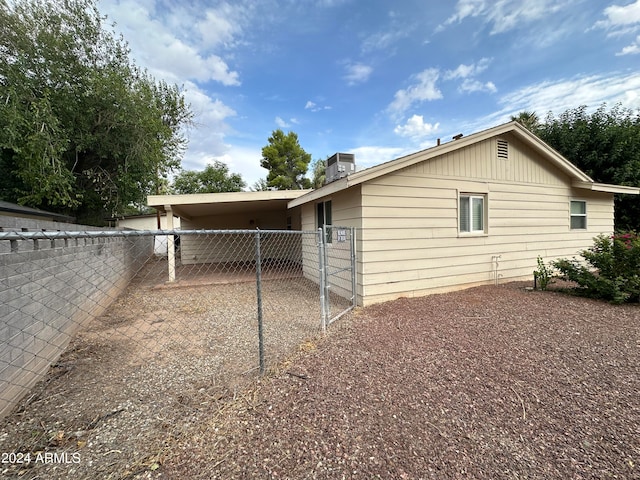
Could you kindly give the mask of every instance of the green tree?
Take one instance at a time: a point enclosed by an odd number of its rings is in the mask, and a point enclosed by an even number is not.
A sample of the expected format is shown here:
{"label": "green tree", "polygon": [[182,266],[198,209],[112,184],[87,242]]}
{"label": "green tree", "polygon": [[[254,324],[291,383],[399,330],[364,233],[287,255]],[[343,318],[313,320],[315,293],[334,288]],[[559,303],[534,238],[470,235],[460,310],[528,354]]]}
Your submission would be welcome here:
{"label": "green tree", "polygon": [[317,189],[321,187],[325,184],[326,174],[326,169],[327,159],[321,160],[322,159],[317,159],[312,162],[311,167],[312,176],[311,183],[312,188]]}
{"label": "green tree", "polygon": [[269,171],[267,178],[267,186],[272,187],[278,190],[295,189],[303,189],[310,188],[311,184],[310,180],[305,177],[311,158],[311,154],[309,154],[300,146],[297,134],[290,132],[285,135],[281,129],[276,129],[268,140],[268,145],[262,148],[262,155],[261,166]]}
{"label": "green tree", "polygon": [[529,130],[529,131],[534,132],[536,131],[540,124],[538,116],[535,112],[531,111],[522,111],[515,116],[511,116],[511,121],[516,121]]}
{"label": "green tree", "polygon": [[270,190],[270,188],[267,183],[267,179],[262,178],[254,182],[254,183],[251,188],[251,191],[266,191]]}
{"label": "green tree", "polygon": [[94,0],[70,0],[63,2],[51,0],[0,0],[0,166],[3,174],[0,179],[1,199],[73,215],[81,222],[101,224],[105,217],[121,213],[135,205],[144,205],[147,194],[155,192],[163,178],[179,167],[187,142],[184,132],[193,117],[179,87],[156,81],[130,61],[128,48],[124,40],[103,27],[103,17],[98,11]]}
{"label": "green tree", "polygon": [[[592,114],[588,114],[586,106],[568,110],[556,117],[551,112],[535,131],[538,136],[597,182],[634,186],[640,186],[640,112],[630,110],[617,105],[608,111],[604,103]],[[615,230],[640,230],[640,199],[633,195],[616,195],[615,206]]]}
{"label": "green tree", "polygon": [[230,174],[227,165],[220,161],[216,161],[212,164],[210,164],[202,171],[183,170],[177,174],[174,180],[172,188],[173,192],[179,194],[214,193],[242,191],[246,184],[242,179],[241,174]]}

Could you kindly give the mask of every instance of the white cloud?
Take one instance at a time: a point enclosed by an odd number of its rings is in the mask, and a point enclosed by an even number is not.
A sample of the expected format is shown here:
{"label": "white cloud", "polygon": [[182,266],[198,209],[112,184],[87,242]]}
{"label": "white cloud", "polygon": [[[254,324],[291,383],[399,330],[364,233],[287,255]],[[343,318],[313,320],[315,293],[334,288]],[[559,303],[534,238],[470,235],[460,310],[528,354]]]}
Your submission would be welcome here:
{"label": "white cloud", "polygon": [[371,146],[363,146],[351,149],[344,153],[353,153],[355,157],[356,168],[358,171],[367,168],[389,161],[412,152],[411,148],[407,149],[406,148]]}
{"label": "white cloud", "polygon": [[487,69],[492,60],[493,59],[487,58],[483,58],[476,63],[469,65],[461,64],[454,70],[449,70],[444,73],[443,78],[447,80],[451,79],[462,78],[466,78],[476,76],[481,73]]}
{"label": "white cloud", "polygon": [[477,130],[508,121],[512,115],[524,110],[536,112],[540,118],[544,118],[549,111],[557,115],[567,110],[584,105],[590,110],[594,110],[605,102],[611,106],[617,103],[621,103],[623,107],[634,109],[640,108],[640,95],[636,92],[640,91],[640,73],[635,72],[623,74],[616,72],[611,74],[569,78],[553,82],[540,82],[511,92],[503,96],[499,101],[500,109],[468,126],[469,130]]}
{"label": "white cloud", "polygon": [[429,68],[412,77],[414,83],[406,89],[399,90],[394,94],[394,99],[388,108],[391,113],[395,115],[400,115],[409,109],[413,104],[442,98],[442,92],[437,88],[436,83],[440,74],[438,69],[433,68]]}
{"label": "white cloud", "polygon": [[397,135],[410,138],[416,140],[432,134],[437,131],[439,127],[439,123],[432,124],[428,123],[424,123],[423,115],[414,115],[408,119],[405,125],[399,125],[395,127],[394,131]]}
{"label": "white cloud", "polygon": [[634,42],[627,46],[623,48],[620,52],[616,53],[617,56],[620,56],[632,54],[639,54],[640,52],[640,36],[637,36]]}
{"label": "white cloud", "polygon": [[399,40],[408,36],[409,32],[406,27],[404,28],[393,28],[388,31],[376,33],[367,37],[362,44],[362,52],[367,53],[378,50],[386,50]]}
{"label": "white cloud", "polygon": [[347,72],[344,78],[347,80],[348,85],[355,85],[361,83],[366,82],[373,71],[373,67],[359,63],[347,65]]}
{"label": "white cloud", "polygon": [[236,112],[218,99],[213,99],[207,95],[193,83],[188,82],[185,87],[185,99],[190,104],[195,116],[194,120],[195,126],[189,130],[189,148],[183,161],[186,169],[203,169],[207,162],[202,163],[203,158],[224,155],[230,147],[224,141],[226,134],[231,132],[231,128],[226,123],[227,119],[236,116]]}
{"label": "white cloud", "polygon": [[315,103],[315,102],[308,100],[310,101],[307,101],[304,108],[307,110],[311,110],[312,112],[316,112],[324,110],[329,110],[333,107],[329,106],[320,106]]}
{"label": "white cloud", "polygon": [[489,34],[498,34],[522,27],[522,23],[529,23],[547,17],[571,4],[573,0],[501,0],[497,1],[491,0],[458,0],[454,12],[437,30],[442,30],[447,26],[455,23],[459,23],[469,17],[479,18],[485,23],[493,25]]}
{"label": "white cloud", "polygon": [[250,189],[259,179],[266,178],[268,171],[260,166],[260,161],[262,157],[261,149],[235,146],[230,146],[224,154],[215,155],[207,154],[202,154],[195,159],[195,165],[184,168],[200,170],[204,169],[206,165],[215,161],[220,161],[226,164],[229,168],[230,172],[240,174],[247,185],[246,190]]}
{"label": "white cloud", "polygon": [[275,122],[278,127],[281,128],[287,128],[291,125],[286,122],[280,117],[279,116],[275,118]]}
{"label": "white cloud", "polygon": [[215,81],[227,86],[240,85],[239,74],[231,70],[223,58],[214,52],[208,51],[206,47],[217,46],[224,41],[230,42],[234,33],[238,33],[238,28],[231,25],[227,26],[215,38],[210,35],[206,37],[191,34],[195,25],[205,25],[208,17],[210,22],[215,18],[215,25],[222,26],[225,22],[221,17],[214,14],[210,17],[205,16],[205,22],[196,23],[193,13],[180,8],[180,4],[173,5],[166,18],[156,16],[153,2],[146,4],[130,0],[102,0],[100,4],[101,12],[106,13],[111,21],[116,20],[118,30],[122,32],[132,50],[132,56],[138,65],[145,67],[156,77],[175,83],[181,83],[186,80],[190,80],[202,82]]}
{"label": "white cloud", "polygon": [[242,32],[242,19],[246,18],[247,14],[246,10],[238,4],[231,5],[224,3],[217,8],[206,10],[203,19],[197,22],[197,29],[200,34],[202,41],[202,46],[209,48],[221,46],[232,46],[236,44]]}
{"label": "white cloud", "polygon": [[497,89],[494,83],[490,81],[483,83],[479,81],[474,79],[466,78],[459,87],[459,91],[465,93],[483,92],[496,93]]}
{"label": "white cloud", "polygon": [[603,13],[606,18],[595,23],[594,27],[602,28],[613,31],[613,33],[625,33],[631,30],[636,30],[640,25],[640,0],[636,0],[635,2],[624,6],[616,5],[612,5],[604,9]]}

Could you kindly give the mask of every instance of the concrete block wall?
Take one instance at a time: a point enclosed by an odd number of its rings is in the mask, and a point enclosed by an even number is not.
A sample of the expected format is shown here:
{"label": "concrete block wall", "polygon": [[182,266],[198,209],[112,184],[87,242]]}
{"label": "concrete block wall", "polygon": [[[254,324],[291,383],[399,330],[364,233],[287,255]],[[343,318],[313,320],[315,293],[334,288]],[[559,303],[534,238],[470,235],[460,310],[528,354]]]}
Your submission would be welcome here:
{"label": "concrete block wall", "polygon": [[[12,245],[0,245],[0,418],[6,415],[47,371],[63,352],[75,332],[92,319],[102,314],[124,289],[136,273],[153,253],[153,237],[111,237],[107,238],[40,240],[22,240]],[[7,217],[0,217],[0,227],[4,231],[60,230],[67,231],[97,231],[95,227],[34,221],[27,219],[18,219],[11,223],[6,221]],[[0,244],[9,244],[10,240],[1,240]]]}

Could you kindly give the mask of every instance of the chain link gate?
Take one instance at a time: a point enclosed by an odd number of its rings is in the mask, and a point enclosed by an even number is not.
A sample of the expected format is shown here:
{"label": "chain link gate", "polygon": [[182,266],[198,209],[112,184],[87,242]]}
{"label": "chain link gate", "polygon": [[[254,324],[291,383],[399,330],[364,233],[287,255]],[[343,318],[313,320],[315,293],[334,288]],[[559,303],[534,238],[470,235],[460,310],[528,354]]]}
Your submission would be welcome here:
{"label": "chain link gate", "polygon": [[320,290],[322,309],[322,325],[324,329],[356,306],[357,299],[356,292],[356,257],[355,228],[328,225],[324,225],[318,232],[319,240]]}
{"label": "chain link gate", "polygon": [[[0,436],[0,452],[67,452],[81,462],[72,466],[78,478],[108,478],[115,468],[144,468],[154,464],[169,439],[180,437],[192,425],[208,421],[220,400],[240,395],[249,378],[271,366],[275,367],[298,348],[313,348],[315,337],[355,305],[355,240],[353,228],[328,227],[315,231],[253,230],[55,231],[0,231],[0,420],[3,426]],[[38,464],[29,473],[48,478],[69,478],[57,465]],[[23,475],[18,464],[5,473]]]}

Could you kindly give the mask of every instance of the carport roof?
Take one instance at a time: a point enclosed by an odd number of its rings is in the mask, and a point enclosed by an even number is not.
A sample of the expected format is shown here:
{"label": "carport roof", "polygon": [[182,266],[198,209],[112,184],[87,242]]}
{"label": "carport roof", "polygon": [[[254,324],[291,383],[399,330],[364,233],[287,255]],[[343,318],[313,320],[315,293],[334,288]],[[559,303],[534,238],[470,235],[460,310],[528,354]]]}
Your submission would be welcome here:
{"label": "carport roof", "polygon": [[197,194],[169,195],[150,195],[147,199],[147,205],[165,213],[169,208],[178,216],[187,220],[196,217],[255,212],[271,210],[286,210],[288,202],[310,192],[312,190],[278,190],[274,191],[236,192]]}

